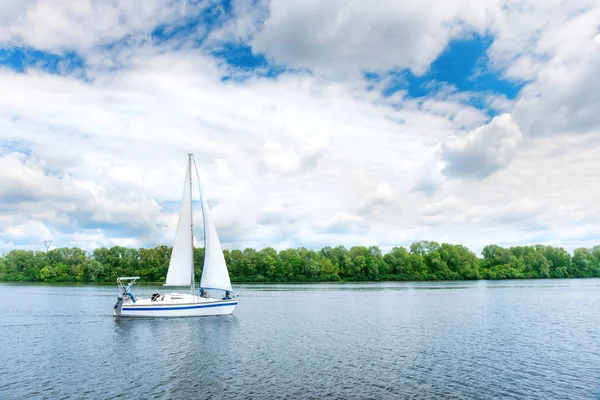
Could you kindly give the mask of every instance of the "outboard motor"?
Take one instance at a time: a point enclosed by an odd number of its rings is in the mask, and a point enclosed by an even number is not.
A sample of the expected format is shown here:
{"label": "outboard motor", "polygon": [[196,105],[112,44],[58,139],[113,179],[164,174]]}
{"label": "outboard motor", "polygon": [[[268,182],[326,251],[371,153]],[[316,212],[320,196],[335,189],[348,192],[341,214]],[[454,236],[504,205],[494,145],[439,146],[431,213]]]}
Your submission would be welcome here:
{"label": "outboard motor", "polygon": [[114,310],[115,310],[113,315],[119,317],[121,314],[123,302],[123,298],[122,296],[118,296],[117,298],[117,302],[114,306]]}

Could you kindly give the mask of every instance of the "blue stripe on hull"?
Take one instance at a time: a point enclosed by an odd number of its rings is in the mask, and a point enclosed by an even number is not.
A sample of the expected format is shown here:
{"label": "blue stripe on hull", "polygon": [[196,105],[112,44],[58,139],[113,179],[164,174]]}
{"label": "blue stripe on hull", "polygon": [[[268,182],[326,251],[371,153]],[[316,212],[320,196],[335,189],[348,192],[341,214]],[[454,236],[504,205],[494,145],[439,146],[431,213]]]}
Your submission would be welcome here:
{"label": "blue stripe on hull", "polygon": [[135,307],[123,307],[122,310],[125,311],[152,311],[175,310],[185,310],[201,308],[217,307],[226,306],[234,306],[238,304],[238,301],[233,303],[223,303],[215,304],[195,305],[190,306],[170,307],[147,307],[143,306]]}

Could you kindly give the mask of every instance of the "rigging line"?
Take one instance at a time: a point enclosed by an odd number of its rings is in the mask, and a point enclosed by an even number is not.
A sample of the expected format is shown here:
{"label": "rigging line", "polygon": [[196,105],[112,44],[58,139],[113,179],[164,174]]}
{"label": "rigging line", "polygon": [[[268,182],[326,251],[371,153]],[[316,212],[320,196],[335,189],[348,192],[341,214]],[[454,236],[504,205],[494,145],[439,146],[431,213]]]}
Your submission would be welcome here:
{"label": "rigging line", "polygon": [[198,181],[198,188],[200,199],[203,221],[204,257],[202,272],[202,275],[204,275],[204,270],[205,270],[204,266],[206,265],[207,253],[207,237],[206,233],[207,221],[204,205],[205,204],[202,192],[202,187],[201,189],[202,183],[198,170],[197,165],[194,157],[193,161],[197,179]]}

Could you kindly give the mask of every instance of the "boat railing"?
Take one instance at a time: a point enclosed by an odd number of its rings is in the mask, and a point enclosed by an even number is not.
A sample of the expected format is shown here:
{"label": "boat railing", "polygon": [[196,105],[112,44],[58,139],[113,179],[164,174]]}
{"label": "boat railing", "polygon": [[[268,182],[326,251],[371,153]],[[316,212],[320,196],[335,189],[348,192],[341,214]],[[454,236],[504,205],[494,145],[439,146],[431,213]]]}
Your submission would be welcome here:
{"label": "boat railing", "polygon": [[138,276],[134,277],[117,277],[117,285],[120,293],[124,293],[126,286],[130,284],[133,285],[136,280],[141,279],[139,278],[141,277]]}

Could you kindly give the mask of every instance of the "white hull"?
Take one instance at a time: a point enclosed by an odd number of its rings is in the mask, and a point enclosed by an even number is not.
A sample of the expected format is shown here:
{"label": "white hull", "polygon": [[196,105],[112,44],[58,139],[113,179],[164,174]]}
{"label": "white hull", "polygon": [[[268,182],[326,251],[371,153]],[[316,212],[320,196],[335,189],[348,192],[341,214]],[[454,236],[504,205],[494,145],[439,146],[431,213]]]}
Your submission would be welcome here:
{"label": "white hull", "polygon": [[223,300],[208,298],[187,294],[169,294],[162,296],[160,300],[152,301],[149,299],[138,299],[135,304],[130,300],[123,302],[122,306],[116,309],[114,315],[118,317],[133,317],[152,318],[159,317],[163,318],[182,317],[198,317],[203,316],[226,315],[233,313],[240,299],[238,298]]}

